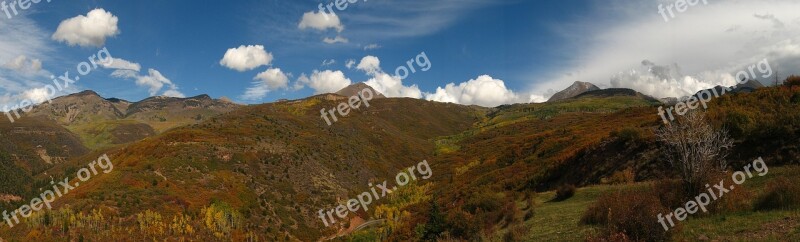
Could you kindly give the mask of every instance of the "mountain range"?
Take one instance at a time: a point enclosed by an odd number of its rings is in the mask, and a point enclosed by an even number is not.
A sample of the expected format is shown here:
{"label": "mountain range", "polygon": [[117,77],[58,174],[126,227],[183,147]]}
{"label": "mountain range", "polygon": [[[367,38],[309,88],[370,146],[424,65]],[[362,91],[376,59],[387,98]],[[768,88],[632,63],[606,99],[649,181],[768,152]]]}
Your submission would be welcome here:
{"label": "mountain range", "polygon": [[[365,220],[382,216],[374,213],[396,209],[425,213],[426,204],[445,201],[447,211],[464,211],[475,215],[477,206],[488,215],[496,212],[493,203],[509,199],[501,191],[546,191],[563,184],[586,185],[596,184],[626,168],[634,169],[637,181],[675,175],[659,157],[659,148],[650,129],[661,124],[655,110],[661,101],[629,89],[600,89],[590,83],[577,82],[546,103],[506,105],[490,108],[403,98],[387,98],[373,89],[376,95],[368,109],[356,109],[329,127],[319,116],[319,109],[332,107],[370,86],[359,83],[330,94],[322,94],[303,99],[245,106],[203,95],[187,98],[152,97],[138,102],[104,98],[91,91],[64,96],[38,106],[15,123],[0,120],[0,133],[7,141],[0,146],[0,172],[4,172],[0,196],[2,209],[17,207],[56,177],[70,177],[89,160],[107,152],[116,167],[113,172],[94,178],[55,202],[56,211],[67,213],[89,212],[94,209],[117,221],[114,226],[131,230],[107,230],[112,234],[124,234],[134,239],[160,238],[158,234],[141,234],[142,226],[153,226],[153,231],[165,230],[158,224],[143,224],[143,218],[156,215],[165,224],[175,223],[172,218],[188,219],[187,225],[197,228],[217,220],[202,215],[214,209],[234,223],[216,226],[220,231],[197,231],[193,238],[214,238],[221,234],[243,239],[255,234],[270,241],[315,240],[345,235]],[[343,224],[325,228],[317,216],[318,210],[331,208],[382,180],[393,179],[397,172],[423,160],[430,161],[433,172],[431,183],[412,184],[400,192],[407,203],[389,199],[379,209],[358,213]],[[790,135],[760,145],[760,132],[752,127],[767,127],[770,119],[756,119],[770,113],[775,104],[767,104],[760,110],[749,110],[745,115],[755,122],[740,128],[737,138],[769,154],[793,154],[797,146],[787,141],[797,137]],[[710,112],[722,117],[729,112],[742,112],[727,107],[772,95],[797,95],[772,89],[763,91],[744,90],[731,101],[717,104]],[[405,215],[396,218],[398,235],[412,234],[417,216]],[[1,231],[2,237],[23,238],[37,226]],[[737,150],[731,159],[743,161],[751,158],[753,150]],[[632,137],[618,135],[622,130],[636,134]],[[724,117],[715,121],[729,125]]]}

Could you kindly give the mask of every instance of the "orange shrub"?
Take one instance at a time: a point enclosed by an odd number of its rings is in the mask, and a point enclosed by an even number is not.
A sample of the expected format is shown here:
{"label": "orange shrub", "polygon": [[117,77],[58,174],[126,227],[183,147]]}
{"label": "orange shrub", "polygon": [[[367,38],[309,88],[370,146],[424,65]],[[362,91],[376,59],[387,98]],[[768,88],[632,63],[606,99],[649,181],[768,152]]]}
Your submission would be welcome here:
{"label": "orange shrub", "polygon": [[679,225],[666,232],[656,218],[658,214],[666,214],[671,212],[668,208],[664,207],[660,202],[658,197],[651,193],[646,191],[628,191],[626,192],[615,192],[600,197],[584,214],[580,222],[583,224],[594,224],[602,226],[602,231],[600,235],[593,235],[598,237],[596,238],[590,236],[588,240],[625,241],[629,239],[635,241],[660,241],[669,240],[673,232],[679,229]]}

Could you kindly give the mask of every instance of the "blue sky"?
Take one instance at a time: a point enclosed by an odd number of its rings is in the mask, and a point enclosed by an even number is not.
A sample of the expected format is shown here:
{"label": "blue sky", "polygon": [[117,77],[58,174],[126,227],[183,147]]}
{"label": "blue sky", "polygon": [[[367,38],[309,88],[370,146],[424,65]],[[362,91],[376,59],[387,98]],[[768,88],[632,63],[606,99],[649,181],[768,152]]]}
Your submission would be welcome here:
{"label": "blue sky", "polygon": [[[5,93],[0,99],[0,106],[34,96],[32,91],[50,82],[49,76],[75,70],[76,65],[104,47],[116,58],[138,68],[100,68],[85,76],[70,89],[59,92],[56,96],[89,89],[102,95],[136,101],[155,95],[190,96],[208,94],[216,98],[224,96],[241,103],[263,103],[285,98],[296,99],[319,93],[334,91],[350,83],[365,82],[390,96],[492,106],[508,103],[541,101],[575,81],[591,81],[603,87],[629,87],[657,97],[684,95],[698,89],[720,84],[731,84],[737,70],[768,57],[772,66],[795,71],[798,62],[798,14],[791,11],[800,5],[788,0],[730,1],[694,6],[667,22],[657,12],[657,6],[671,1],[566,1],[412,0],[400,1],[378,0],[356,1],[343,10],[334,9],[336,22],[305,19],[304,15],[319,16],[318,5],[329,1],[250,0],[232,1],[56,1],[34,4],[9,20],[0,11],[0,66],[0,87]],[[424,51],[431,65],[429,71],[418,71],[401,80],[395,76],[395,69]],[[223,64],[223,58],[229,50],[242,61],[255,51],[269,57],[250,65]],[[95,9],[102,10],[97,18],[83,18]],[[41,67],[26,71],[22,66],[34,64],[41,61]],[[666,77],[652,70],[671,69]],[[341,40],[335,43],[325,43],[325,38]],[[323,66],[323,61],[335,63]]]}

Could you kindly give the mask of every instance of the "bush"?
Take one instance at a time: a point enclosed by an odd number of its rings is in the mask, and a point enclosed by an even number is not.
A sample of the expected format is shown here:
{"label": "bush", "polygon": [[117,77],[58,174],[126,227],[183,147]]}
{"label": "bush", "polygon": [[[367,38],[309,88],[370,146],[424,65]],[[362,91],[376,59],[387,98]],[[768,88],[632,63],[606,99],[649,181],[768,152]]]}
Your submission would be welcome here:
{"label": "bush", "polygon": [[616,131],[612,131],[611,136],[614,137],[618,138],[621,142],[625,143],[634,142],[640,140],[642,136],[641,132],[638,129],[630,127],[626,127]]}
{"label": "bush", "polygon": [[574,185],[565,184],[567,185],[562,185],[557,189],[556,194],[554,201],[563,201],[570,198],[575,194],[576,188]]}
{"label": "bush", "polygon": [[[728,192],[721,198],[712,202],[709,206],[710,213],[715,214],[745,211],[751,209],[752,194],[749,189],[743,186],[737,186]],[[724,179],[724,184],[735,184],[731,177],[732,173],[729,172],[725,173],[721,173],[715,176],[710,176],[706,183],[713,185]]]}
{"label": "bush", "polygon": [[624,241],[662,241],[669,240],[673,232],[679,230],[678,224],[666,232],[656,218],[658,214],[666,214],[672,212],[662,205],[658,197],[649,192],[643,191],[630,191],[628,192],[616,192],[602,196],[593,204],[589,207],[580,220],[582,224],[602,225],[601,235],[597,235],[598,238],[591,236],[587,240],[597,240]]}
{"label": "bush", "polygon": [[756,210],[796,209],[800,207],[800,185],[797,184],[784,177],[781,177],[771,181],[767,184],[763,194],[758,198],[754,206]]}
{"label": "bush", "polygon": [[605,184],[629,184],[635,182],[635,175],[632,168],[626,168],[625,170],[619,171],[614,172],[610,178],[605,178],[601,179],[601,182]]}
{"label": "bush", "polygon": [[800,86],[800,76],[791,75],[793,76],[789,76],[784,82],[784,85],[788,87],[799,86]]}

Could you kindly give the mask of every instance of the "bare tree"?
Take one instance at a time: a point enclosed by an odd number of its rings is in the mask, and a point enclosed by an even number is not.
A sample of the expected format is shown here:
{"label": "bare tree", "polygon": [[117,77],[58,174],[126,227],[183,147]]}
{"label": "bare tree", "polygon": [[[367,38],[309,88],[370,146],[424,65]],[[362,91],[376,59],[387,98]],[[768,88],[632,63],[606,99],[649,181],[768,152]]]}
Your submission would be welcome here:
{"label": "bare tree", "polygon": [[665,157],[674,168],[678,169],[685,185],[692,189],[699,188],[701,182],[709,175],[714,172],[723,172],[727,167],[727,162],[725,159],[733,145],[733,141],[725,130],[716,130],[709,124],[704,111],[690,111],[687,115],[657,130],[656,133],[658,140],[664,143],[664,147]]}

